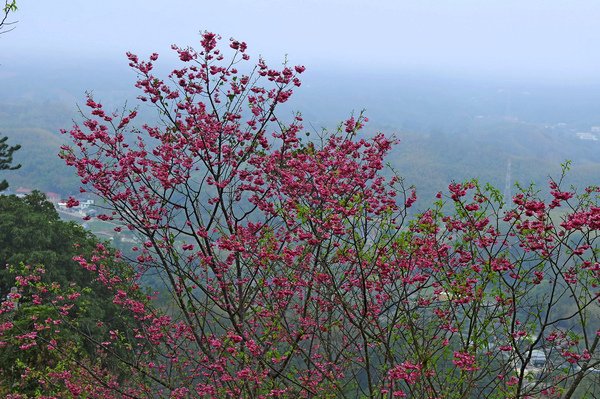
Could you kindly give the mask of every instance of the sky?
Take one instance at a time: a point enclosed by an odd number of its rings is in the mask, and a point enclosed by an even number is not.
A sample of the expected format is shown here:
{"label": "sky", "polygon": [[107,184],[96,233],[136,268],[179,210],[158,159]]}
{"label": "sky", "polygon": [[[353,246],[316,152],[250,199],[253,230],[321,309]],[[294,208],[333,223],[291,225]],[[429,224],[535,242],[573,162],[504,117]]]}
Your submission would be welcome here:
{"label": "sky", "polygon": [[119,62],[125,65],[124,53],[129,50],[144,56],[155,51],[161,54],[169,53],[170,44],[197,45],[200,31],[209,30],[228,38],[232,36],[249,44],[251,54],[261,54],[274,64],[287,56],[291,62],[318,69],[383,71],[424,70],[432,72],[562,79],[589,79],[600,81],[600,0],[271,0],[220,0],[216,1],[164,0],[41,1],[19,0],[19,10],[13,17],[20,22],[15,30],[0,37],[0,64],[37,64],[50,68],[66,64],[83,68]]}

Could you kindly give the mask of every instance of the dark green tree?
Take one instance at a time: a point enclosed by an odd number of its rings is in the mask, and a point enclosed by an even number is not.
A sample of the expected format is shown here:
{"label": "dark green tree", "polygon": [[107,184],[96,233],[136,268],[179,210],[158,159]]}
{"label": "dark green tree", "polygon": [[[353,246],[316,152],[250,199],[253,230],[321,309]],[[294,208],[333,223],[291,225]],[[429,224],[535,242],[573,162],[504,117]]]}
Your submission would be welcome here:
{"label": "dark green tree", "polygon": [[[40,388],[36,372],[50,369],[57,370],[70,367],[70,363],[64,361],[64,342],[68,345],[71,356],[92,366],[101,364],[104,369],[108,368],[116,376],[120,375],[109,356],[100,360],[93,351],[92,342],[105,340],[109,330],[124,330],[127,323],[134,323],[132,318],[123,317],[121,308],[113,304],[114,293],[96,280],[97,275],[81,267],[72,257],[83,253],[92,254],[99,246],[111,251],[92,234],[76,223],[62,221],[53,205],[47,201],[43,193],[36,191],[23,198],[13,196],[0,196],[0,282],[0,298],[6,298],[14,286],[20,286],[15,277],[36,270],[43,270],[39,282],[20,289],[30,289],[37,293],[36,285],[46,287],[55,298],[65,298],[52,304],[21,300],[16,310],[0,316],[0,324],[9,321],[13,326],[10,335],[0,338],[6,342],[0,346],[0,396],[9,393],[32,394]],[[63,319],[57,339],[63,343],[63,351],[60,358],[58,350],[52,350],[49,329],[38,329],[35,347],[27,351],[20,350],[17,337],[35,329],[34,324],[49,319]],[[116,261],[109,267],[125,279],[130,270],[125,263]],[[73,306],[67,314],[60,314],[62,305]],[[23,370],[32,370],[31,378],[22,379]],[[124,350],[114,349],[114,355],[125,357]],[[82,293],[70,298],[72,292]]]}
{"label": "dark green tree", "polygon": [[73,282],[85,285],[92,281],[92,277],[71,259],[81,249],[90,252],[98,241],[95,237],[73,222],[65,222],[61,220],[53,205],[47,201],[43,193],[36,191],[22,199],[15,196],[0,196],[0,264],[2,268],[0,272],[0,295],[5,296],[9,291],[14,278],[4,265],[17,265],[21,263],[34,265],[41,264],[46,268],[45,278],[49,281],[55,281],[63,285]]}
{"label": "dark green tree", "polygon": [[[6,143],[9,137],[5,136],[0,139],[0,170],[14,170],[20,168],[21,164],[13,165],[13,153],[22,147],[19,145],[11,146]],[[10,184],[5,180],[0,181],[0,191],[6,190]]]}

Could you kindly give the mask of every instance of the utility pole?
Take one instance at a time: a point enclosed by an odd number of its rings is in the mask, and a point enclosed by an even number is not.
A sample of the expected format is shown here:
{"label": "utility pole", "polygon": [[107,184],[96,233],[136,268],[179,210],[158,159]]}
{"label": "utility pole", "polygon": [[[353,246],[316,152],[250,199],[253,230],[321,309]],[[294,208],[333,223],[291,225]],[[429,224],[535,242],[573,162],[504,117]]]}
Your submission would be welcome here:
{"label": "utility pole", "polygon": [[506,204],[507,203],[511,201],[512,197],[512,175],[511,177],[512,171],[511,172],[512,166],[512,161],[510,157],[508,160],[505,181],[504,196]]}

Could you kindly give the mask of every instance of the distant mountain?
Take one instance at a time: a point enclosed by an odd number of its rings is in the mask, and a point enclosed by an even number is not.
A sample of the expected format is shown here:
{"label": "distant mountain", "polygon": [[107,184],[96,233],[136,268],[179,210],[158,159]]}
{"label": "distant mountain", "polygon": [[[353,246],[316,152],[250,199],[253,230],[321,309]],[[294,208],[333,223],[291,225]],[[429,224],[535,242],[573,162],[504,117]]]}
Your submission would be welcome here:
{"label": "distant mountain", "polygon": [[[334,129],[339,122],[364,108],[370,120],[365,130],[366,135],[379,131],[394,135],[401,141],[387,159],[410,184],[415,184],[426,205],[437,190],[443,190],[449,182],[474,177],[493,184],[503,191],[506,182],[507,164],[511,159],[511,182],[546,184],[548,176],[559,177],[561,163],[569,158],[574,163],[568,180],[579,185],[600,183],[600,141],[582,140],[577,132],[591,132],[592,126],[600,126],[600,90],[593,86],[568,86],[523,82],[472,80],[456,77],[438,77],[413,74],[336,73],[308,69],[302,88],[298,88],[292,100],[281,109],[280,115],[284,118],[295,110],[303,111],[306,130],[319,131],[323,128]],[[60,146],[69,139],[60,135],[59,129],[71,127],[73,120],[80,120],[76,104],[84,104],[84,90],[97,88],[94,98],[105,103],[105,109],[114,109],[136,95],[132,87],[134,77],[117,68],[84,73],[72,70],[57,71],[55,75],[45,75],[35,85],[26,72],[12,73],[3,68],[0,78],[0,134],[9,136],[9,143],[23,145],[15,155],[15,161],[24,165],[20,170],[4,172],[4,176],[15,189],[19,187],[34,188],[66,194],[77,193],[79,185],[74,170],[67,168],[57,156]],[[140,108],[140,117],[151,121],[148,104]]]}
{"label": "distant mountain", "polygon": [[509,177],[511,186],[518,182],[526,186],[533,182],[541,189],[546,189],[549,178],[559,179],[561,174],[561,164],[568,160],[572,161],[571,169],[567,176],[566,183],[578,186],[600,185],[600,141],[581,140],[572,128],[544,126],[516,121],[492,120],[479,119],[474,121],[463,133],[452,134],[436,133],[399,133],[400,143],[393,151],[390,159],[391,163],[406,179],[407,183],[415,185],[424,198],[432,198],[436,192],[443,189],[452,181],[459,181],[471,178],[477,178],[482,182],[489,182],[504,192],[507,177],[509,159],[511,164]]}
{"label": "distant mountain", "polygon": [[77,192],[79,184],[75,171],[71,168],[67,167],[57,155],[65,139],[50,131],[38,128],[26,128],[14,129],[3,129],[2,134],[8,135],[11,143],[21,144],[21,149],[14,154],[14,162],[23,165],[18,170],[4,172],[3,176],[10,183],[10,189],[14,190],[21,188],[37,189],[46,192],[56,192],[64,195]]}

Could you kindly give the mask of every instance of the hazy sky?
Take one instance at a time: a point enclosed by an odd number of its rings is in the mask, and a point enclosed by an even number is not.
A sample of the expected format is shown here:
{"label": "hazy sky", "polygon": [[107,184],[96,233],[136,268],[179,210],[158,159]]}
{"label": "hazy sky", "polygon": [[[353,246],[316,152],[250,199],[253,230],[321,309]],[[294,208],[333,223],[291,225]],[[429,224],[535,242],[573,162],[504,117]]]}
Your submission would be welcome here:
{"label": "hazy sky", "polygon": [[313,68],[348,67],[373,70],[422,69],[465,73],[562,77],[600,80],[600,0],[276,0],[213,0],[209,1],[157,0],[19,0],[19,12],[13,17],[20,21],[16,30],[0,37],[0,64],[19,61],[51,66],[66,62],[72,65],[121,60],[125,51],[130,50],[141,55],[156,51],[162,54],[168,53],[170,44],[195,45],[200,30],[211,30],[227,38],[233,36],[250,44],[250,54],[262,54],[275,64],[287,53],[292,63],[301,63]]}

